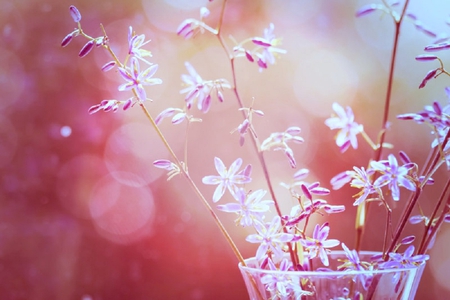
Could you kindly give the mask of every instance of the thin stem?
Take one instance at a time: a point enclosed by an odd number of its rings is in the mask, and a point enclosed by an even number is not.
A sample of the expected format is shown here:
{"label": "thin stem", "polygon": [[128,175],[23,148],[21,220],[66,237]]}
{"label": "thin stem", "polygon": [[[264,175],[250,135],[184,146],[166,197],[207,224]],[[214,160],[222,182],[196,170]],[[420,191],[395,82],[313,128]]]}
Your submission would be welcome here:
{"label": "thin stem", "polygon": [[422,189],[418,187],[412,199],[408,202],[399,224],[393,237],[390,245],[386,253],[391,253],[399,239],[402,232],[408,221],[408,219],[420,195],[421,195]]}
{"label": "thin stem", "polygon": [[[225,6],[227,0],[224,0],[218,28],[217,29],[217,37],[221,45],[228,57],[230,61],[233,85],[232,89],[235,95],[238,105],[242,112],[244,119],[247,118],[247,113],[245,112],[244,105],[238,91],[237,84],[237,78],[235,68],[235,57],[229,51],[221,34],[222,23]],[[255,152],[257,153],[258,159],[263,170],[263,172],[267,185],[275,206],[277,214],[281,219],[282,216],[282,212],[276,197],[270,177],[267,165],[263,153],[260,149],[258,138],[253,134],[251,134],[251,139]],[[295,269],[297,266],[297,257],[293,251],[291,243],[287,242],[288,248],[292,262]],[[283,226],[283,232],[288,233],[287,229]]]}
{"label": "thin stem", "polygon": [[[433,221],[437,214],[437,212],[439,208],[442,204],[444,202],[445,196],[449,191],[450,189],[450,179],[449,179],[446,184],[433,211],[432,215],[430,216],[428,224],[426,226],[422,240],[420,246],[418,250],[418,254],[421,254],[426,252],[429,243],[434,234],[432,234],[434,227],[438,227],[437,224],[433,224]],[[442,214],[440,217],[441,218],[445,217],[445,215],[448,211],[448,205],[449,200],[447,200],[447,207],[444,207]],[[430,230],[432,226],[433,227],[432,231],[430,234]]]}
{"label": "thin stem", "polygon": [[[387,85],[383,115],[382,126],[380,133],[377,150],[375,152],[373,158],[374,161],[379,161],[382,155],[383,147],[385,136],[388,126],[389,113],[394,77],[397,52],[401,26],[410,0],[406,0],[399,18],[397,20],[396,15],[392,15],[394,20],[395,26],[394,40],[392,49],[389,72]],[[356,219],[356,227],[357,235],[356,239],[357,243],[356,251],[360,251],[360,242],[363,238],[365,222],[361,225],[361,222],[359,213],[368,213],[365,209],[358,210],[358,213]],[[362,225],[362,228],[358,227]],[[388,5],[385,3],[386,7]]]}
{"label": "thin stem", "polygon": [[197,195],[208,210],[219,228],[234,252],[240,263],[244,266],[246,265],[244,260],[237,247],[225,228],[221,221],[198,188],[186,170],[183,168],[181,163],[167,141],[147,109],[143,103],[139,103],[139,104],[147,118],[150,122],[165,146],[168,151],[175,161],[177,165],[179,165],[182,172],[191,187]]}

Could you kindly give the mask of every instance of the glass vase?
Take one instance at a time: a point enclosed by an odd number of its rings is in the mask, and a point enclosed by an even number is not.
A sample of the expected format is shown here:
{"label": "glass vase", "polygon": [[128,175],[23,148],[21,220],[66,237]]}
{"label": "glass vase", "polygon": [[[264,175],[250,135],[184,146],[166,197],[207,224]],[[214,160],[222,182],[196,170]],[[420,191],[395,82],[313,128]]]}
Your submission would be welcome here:
{"label": "glass vase", "polygon": [[[332,271],[342,264],[342,259],[346,258],[343,251],[332,251],[329,255],[330,264],[327,271],[280,271],[264,270],[256,268],[257,262],[255,258],[245,259],[246,266],[239,265],[251,300],[301,299],[310,300],[348,300],[388,300],[392,299],[401,300],[413,300],[425,266],[425,262],[416,267],[399,269],[350,271]],[[360,261],[370,261],[373,256],[382,254],[378,252],[360,251]]]}

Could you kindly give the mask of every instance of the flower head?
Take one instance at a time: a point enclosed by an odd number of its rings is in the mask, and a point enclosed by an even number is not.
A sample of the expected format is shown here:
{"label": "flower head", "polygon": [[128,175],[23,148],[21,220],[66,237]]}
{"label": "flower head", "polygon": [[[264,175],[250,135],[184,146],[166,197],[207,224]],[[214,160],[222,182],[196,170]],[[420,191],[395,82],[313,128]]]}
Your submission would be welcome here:
{"label": "flower head", "polygon": [[202,182],[208,185],[218,185],[214,193],[213,198],[213,202],[217,202],[224,195],[226,188],[236,199],[237,195],[239,188],[238,190],[237,184],[243,184],[251,182],[251,179],[249,175],[243,174],[243,172],[238,172],[242,164],[242,159],[240,158],[236,159],[227,170],[225,166],[220,158],[216,157],[214,160],[216,169],[220,176],[212,175],[203,177]]}
{"label": "flower head", "polygon": [[144,101],[147,99],[146,92],[144,88],[145,85],[152,85],[161,84],[162,80],[158,78],[152,78],[156,72],[158,68],[157,64],[152,65],[144,71],[140,72],[140,67],[137,58],[133,56],[130,60],[130,67],[124,68],[118,68],[119,73],[126,82],[120,85],[118,88],[119,91],[131,90],[134,89],[139,100]]}
{"label": "flower head", "polygon": [[261,200],[266,195],[267,191],[260,189],[246,194],[244,189],[241,188],[236,191],[235,198],[238,202],[230,203],[223,205],[218,205],[218,209],[227,212],[232,212],[238,214],[238,218],[236,222],[243,226],[250,226],[254,225],[255,220],[263,222],[264,214],[270,209],[270,205],[273,204],[273,200]]}
{"label": "flower head", "polygon": [[390,260],[386,262],[380,263],[380,267],[384,269],[399,268],[408,268],[415,267],[423,263],[429,259],[429,255],[422,254],[420,255],[413,255],[415,248],[413,245],[410,245],[403,254],[395,253],[389,253]]}
{"label": "flower head", "polygon": [[337,103],[333,103],[333,109],[338,116],[329,118],[324,123],[332,130],[336,129],[340,129],[336,136],[336,143],[340,148],[341,152],[345,152],[350,146],[357,150],[358,144],[356,136],[363,131],[363,126],[359,124],[354,121],[354,115],[352,109],[348,106],[345,111],[344,108]]}
{"label": "flower head", "polygon": [[197,106],[199,110],[205,113],[208,112],[211,104],[211,94],[213,90],[216,90],[217,97],[221,103],[223,100],[223,96],[221,92],[222,88],[230,88],[230,86],[225,79],[220,79],[212,81],[211,80],[207,81],[203,80],[192,65],[188,62],[185,62],[186,69],[187,69],[189,74],[184,74],[180,77],[186,86],[186,87],[179,92],[182,94],[186,93],[185,99],[187,108],[190,109],[197,98]]}
{"label": "flower head", "polygon": [[398,201],[400,197],[400,193],[399,186],[402,186],[406,188],[411,191],[416,191],[416,186],[414,181],[408,174],[409,170],[410,170],[414,167],[414,163],[409,163],[399,167],[397,160],[393,154],[390,154],[387,161],[378,161],[380,162],[372,161],[370,166],[376,171],[381,172],[382,175],[378,177],[374,183],[374,186],[381,187],[387,184],[391,191],[393,200]]}
{"label": "flower head", "polygon": [[329,263],[327,252],[327,248],[331,248],[336,246],[340,243],[338,240],[334,239],[327,240],[330,228],[327,222],[322,225],[323,226],[316,225],[314,229],[312,238],[302,239],[301,244],[305,247],[308,252],[308,258],[311,259],[318,256],[324,265],[328,267]]}
{"label": "flower head", "polygon": [[148,62],[143,58],[148,56],[152,56],[151,52],[147,50],[142,48],[143,46],[147,44],[151,40],[145,41],[145,36],[144,34],[136,35],[133,31],[132,27],[130,25],[128,33],[128,54],[136,57],[146,62],[151,65],[152,64]]}
{"label": "flower head", "polygon": [[261,243],[257,250],[256,257],[259,261],[260,260],[264,259],[269,252],[278,260],[282,259],[283,255],[283,248],[284,244],[291,241],[295,236],[292,234],[282,232],[282,227],[281,220],[279,216],[275,216],[270,223],[263,224],[262,222],[256,221],[254,225],[257,232],[258,233],[250,235],[245,239],[251,243]]}

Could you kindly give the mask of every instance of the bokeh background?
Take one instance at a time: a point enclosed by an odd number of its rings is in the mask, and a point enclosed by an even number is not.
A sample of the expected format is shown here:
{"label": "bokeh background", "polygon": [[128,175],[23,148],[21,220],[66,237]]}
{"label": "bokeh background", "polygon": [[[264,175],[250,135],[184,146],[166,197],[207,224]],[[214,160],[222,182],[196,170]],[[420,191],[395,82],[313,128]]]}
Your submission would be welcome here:
{"label": "bokeh background", "polygon": [[[77,54],[85,42],[80,36],[63,49],[59,42],[75,27],[67,8],[73,3],[81,11],[83,29],[92,36],[102,36],[99,24],[103,23],[114,49],[122,60],[126,52],[128,25],[152,40],[146,47],[154,53],[151,61],[160,65],[156,76],[164,80],[162,85],[147,88],[147,93],[154,101],[146,104],[154,117],[166,107],[181,107],[184,97],[179,94],[185,61],[189,61],[204,79],[232,78],[229,63],[216,38],[206,33],[188,41],[176,35],[176,28],[185,18],[199,18],[199,7],[206,6],[212,11],[207,21],[213,28],[217,24],[221,1],[192,0],[92,1],[82,0],[66,1],[1,0],[0,9],[0,299],[68,299],[87,300],[132,299],[248,299],[235,257],[203,206],[181,176],[166,182],[165,172],[152,166],[154,159],[170,158],[138,106],[126,112],[87,114],[88,108],[104,99],[126,100],[130,94],[116,91],[121,80],[116,72],[102,73],[99,68],[110,58],[100,47],[81,59]],[[359,122],[374,140],[380,127],[393,34],[393,20],[378,13],[357,19],[354,12],[369,0],[272,0],[250,1],[230,0],[225,13],[223,36],[229,46],[248,37],[260,36],[269,23],[275,23],[275,34],[283,39],[282,48],[288,51],[266,70],[259,72],[256,64],[243,59],[236,62],[239,91],[245,103],[265,112],[265,117],[254,116],[254,125],[261,140],[274,131],[283,131],[290,126],[301,126],[305,144],[293,146],[298,166],[311,169],[310,182],[317,180],[327,187],[332,176],[353,166],[365,166],[372,152],[361,138],[359,149],[340,154],[324,121],[332,113],[331,104],[351,105]],[[445,75],[431,81],[424,90],[417,87],[428,70],[437,67],[435,62],[417,62],[413,59],[434,39],[416,30],[411,22],[405,22],[402,28],[390,119],[393,123],[386,140],[396,145],[393,151],[404,150],[421,166],[426,158],[432,138],[428,129],[411,122],[396,121],[395,114],[418,111],[433,100],[449,103],[443,89],[450,81]],[[208,115],[191,110],[204,121],[190,127],[188,150],[190,173],[210,200],[215,187],[201,185],[201,177],[215,173],[213,158],[218,156],[228,165],[239,156],[254,166],[252,190],[265,186],[250,143],[239,148],[237,133],[229,134],[242,121],[233,93],[225,91],[225,103],[214,100]],[[450,299],[450,227],[444,226],[438,235],[416,299]],[[351,246],[354,242],[354,209],[351,188],[344,188],[326,197],[330,203],[347,205],[344,214],[316,218],[317,222],[331,222],[331,236]],[[450,1],[411,1],[409,10],[436,33],[450,33],[445,21],[450,13]],[[286,213],[293,202],[278,182],[289,182],[294,174],[282,152],[271,152],[266,155],[277,194]],[[381,248],[385,216],[383,208],[373,207],[362,248],[376,250]],[[218,212],[245,257],[253,256],[256,246],[244,242],[248,231],[234,225],[234,216]],[[177,154],[183,156],[185,125],[172,126],[167,119],[161,126]],[[436,185],[424,194],[420,204],[428,213],[449,173],[442,169],[435,177]],[[408,227],[408,234],[422,234],[422,227]],[[397,219],[404,202],[394,203]],[[444,62],[450,62],[450,53],[441,52]],[[228,193],[220,202],[232,201]]]}

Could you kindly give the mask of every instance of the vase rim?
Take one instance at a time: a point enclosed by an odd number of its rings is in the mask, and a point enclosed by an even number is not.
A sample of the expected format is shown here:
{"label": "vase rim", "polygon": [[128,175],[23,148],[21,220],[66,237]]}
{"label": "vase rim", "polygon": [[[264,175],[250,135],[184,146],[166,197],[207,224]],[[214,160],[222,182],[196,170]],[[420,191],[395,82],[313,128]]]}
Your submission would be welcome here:
{"label": "vase rim", "polygon": [[[252,272],[256,272],[264,274],[274,274],[297,273],[303,276],[307,275],[310,276],[342,276],[364,274],[371,275],[388,273],[403,272],[415,271],[424,266],[426,262],[421,263],[421,264],[414,267],[397,268],[377,270],[364,270],[360,271],[356,270],[347,270],[339,271],[335,270],[327,271],[287,271],[273,270],[261,269],[254,267],[248,266],[243,266],[240,261],[238,264],[239,269]],[[360,255],[378,255],[383,253],[379,251],[359,251]],[[332,250],[330,254],[337,255],[345,255],[345,251],[341,250]],[[247,263],[256,261],[256,257],[251,257],[243,260]]]}

